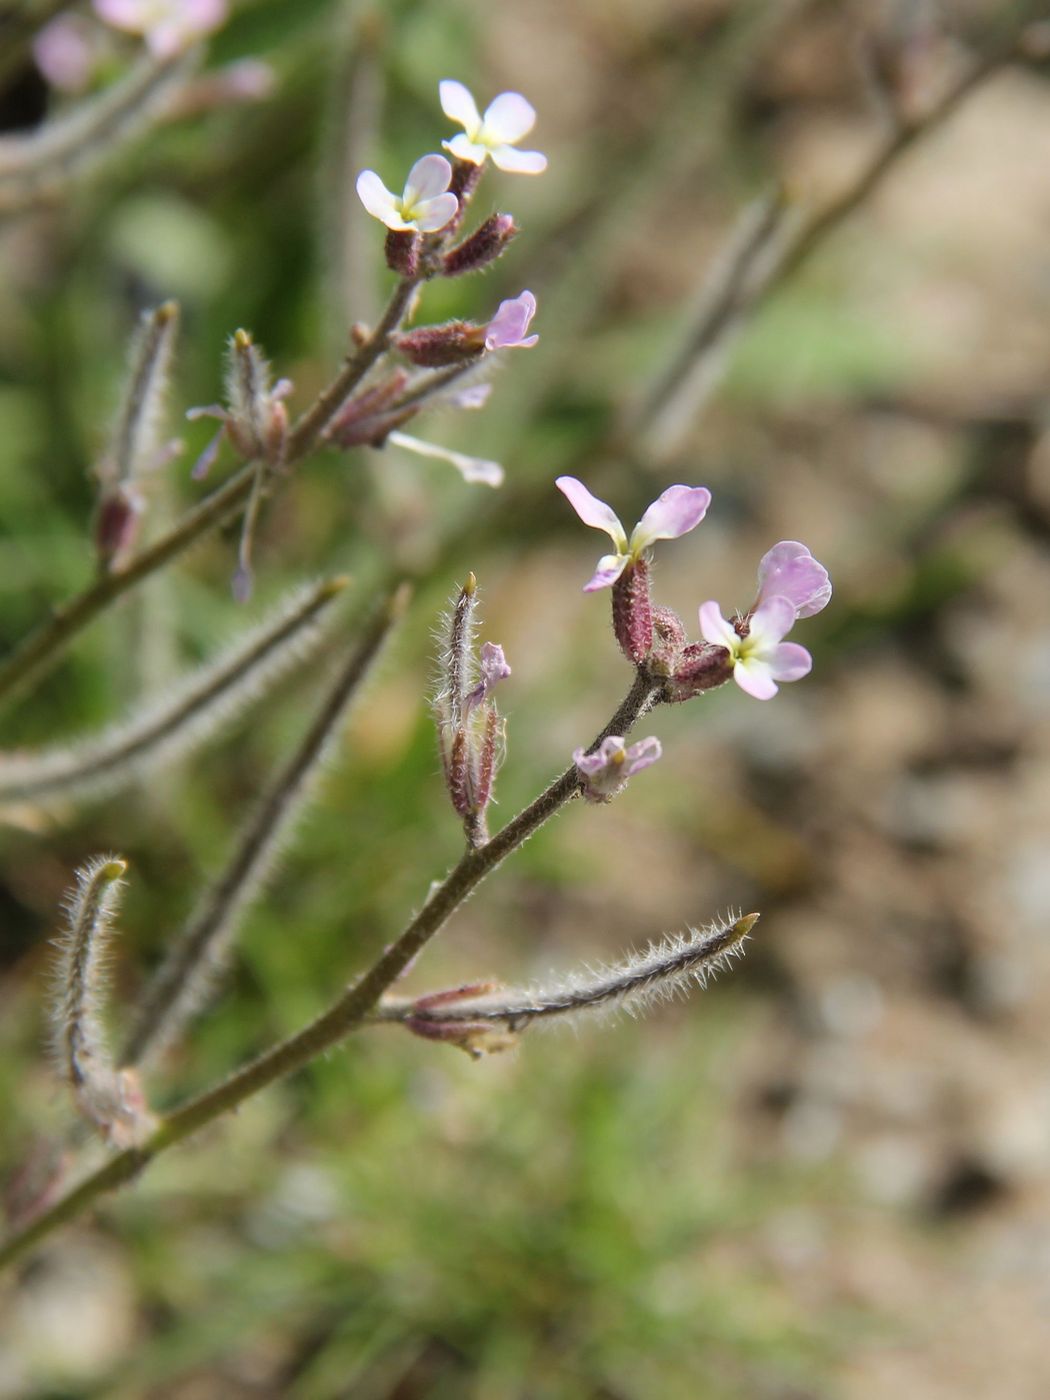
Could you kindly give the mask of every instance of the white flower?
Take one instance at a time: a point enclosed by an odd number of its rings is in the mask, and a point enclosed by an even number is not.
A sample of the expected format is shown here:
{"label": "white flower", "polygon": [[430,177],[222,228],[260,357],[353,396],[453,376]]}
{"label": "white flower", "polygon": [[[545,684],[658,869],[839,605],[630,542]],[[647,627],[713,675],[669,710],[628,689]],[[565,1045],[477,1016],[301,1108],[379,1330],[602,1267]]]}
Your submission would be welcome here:
{"label": "white flower", "polygon": [[451,165],[442,155],[429,154],[416,161],[409,173],[403,193],[400,198],[387,189],[376,172],[369,170],[362,171],[356,181],[357,193],[367,211],[391,230],[402,231],[434,232],[444,227],[455,215],[458,209],[457,196],[447,192],[452,174]]}
{"label": "white flower", "polygon": [[465,128],[465,132],[442,144],[458,159],[482,166],[489,155],[500,170],[521,173],[541,173],[547,166],[547,158],[538,151],[519,151],[513,148],[533,128],[536,118],[535,110],[520,93],[506,92],[495,98],[482,117],[469,90],[458,81],[444,80],[439,85],[440,102],[445,115]]}

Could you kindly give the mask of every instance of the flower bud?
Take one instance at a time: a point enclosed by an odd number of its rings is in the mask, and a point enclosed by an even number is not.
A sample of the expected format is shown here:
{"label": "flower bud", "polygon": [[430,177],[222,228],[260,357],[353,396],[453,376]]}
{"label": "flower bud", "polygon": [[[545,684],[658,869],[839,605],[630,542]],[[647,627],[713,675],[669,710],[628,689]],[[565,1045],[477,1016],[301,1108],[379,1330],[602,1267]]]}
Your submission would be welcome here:
{"label": "flower bud", "polygon": [[519,230],[510,214],[496,213],[483,222],[476,231],[444,255],[442,262],[442,271],[445,276],[453,277],[484,268],[499,258]]}
{"label": "flower bud", "polygon": [[95,521],[95,546],[100,569],[112,571],[131,550],[145,506],[142,496],[126,483],[121,483],[106,492],[100,500]]}
{"label": "flower bud", "polygon": [[674,610],[661,606],[653,606],[652,611],[653,635],[652,648],[648,660],[649,669],[655,675],[669,676],[674,674],[686,645],[686,635],[683,623]]}

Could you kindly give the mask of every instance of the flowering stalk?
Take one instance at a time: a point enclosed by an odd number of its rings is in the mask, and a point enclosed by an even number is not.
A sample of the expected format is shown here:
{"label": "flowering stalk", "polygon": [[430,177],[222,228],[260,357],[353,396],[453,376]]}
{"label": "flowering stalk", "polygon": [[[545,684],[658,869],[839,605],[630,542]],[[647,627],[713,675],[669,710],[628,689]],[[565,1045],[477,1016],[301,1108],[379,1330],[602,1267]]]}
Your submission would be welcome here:
{"label": "flowering stalk", "polygon": [[[301,1031],[273,1047],[217,1085],[162,1118],[158,1127],[141,1144],[122,1150],[0,1244],[0,1268],[15,1262],[61,1225],[83,1213],[105,1193],[134,1179],[151,1160],[274,1082],[293,1073],[364,1025],[383,995],[487,875],[580,791],[580,775],[574,763],[483,846],[469,848],[445,879],[434,886],[418,913],[375,963],[331,1007]],[[639,672],[627,696],[589,748],[593,752],[609,734],[626,734],[657,700],[658,690],[647,676]]]}

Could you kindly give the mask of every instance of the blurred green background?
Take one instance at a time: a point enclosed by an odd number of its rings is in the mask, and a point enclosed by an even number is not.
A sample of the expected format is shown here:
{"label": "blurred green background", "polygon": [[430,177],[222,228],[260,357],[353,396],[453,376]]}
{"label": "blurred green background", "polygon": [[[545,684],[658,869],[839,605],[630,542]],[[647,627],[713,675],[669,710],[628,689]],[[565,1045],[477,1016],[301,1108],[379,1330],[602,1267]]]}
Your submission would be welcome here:
{"label": "blurred green background", "polygon": [[[150,1089],[161,1107],[202,1086],[317,1013],[394,935],[459,853],[461,837],[440,780],[427,703],[434,619],[469,568],[482,582],[485,637],[502,642],[515,671],[501,702],[510,730],[497,821],[519,809],[607,719],[631,679],[608,630],[605,599],[580,593],[600,549],[551,484],[576,471],[629,522],[671,481],[708,484],[715,504],[698,534],[660,550],[656,589],[693,626],[700,601],[746,607],[758,558],[778,538],[802,538],[833,573],[836,596],[805,632],[815,672],[764,706],[732,688],[653,717],[666,757],[609,809],[574,805],[526,846],[461,912],[404,984],[421,991],[480,976],[519,980],[603,957],[731,906],[764,911],[750,953],[729,980],[653,1014],[528,1035],[518,1051],[479,1062],[388,1028],[366,1034],[157,1163],[139,1183],[51,1242],[0,1294],[0,1396],[572,1400],[1043,1397],[1050,1360],[1050,1052],[1047,835],[1050,828],[1050,417],[1050,86],[1037,59],[1005,69],[912,154],[745,330],[713,399],[664,443],[628,441],[619,429],[679,344],[706,273],[743,207],[779,180],[802,206],[843,189],[885,133],[864,56],[904,39],[920,101],[1009,31],[1015,7],[979,0],[929,6],[693,0],[340,4],[333,0],[245,0],[209,48],[210,67],[257,56],[275,69],[271,96],[162,124],[54,205],[0,224],[0,637],[6,647],[90,577],[91,472],[118,396],[128,337],[142,308],[174,296],[184,308],[171,423],[188,447],[151,496],[152,529],[202,493],[187,477],[208,425],[180,423],[181,409],[217,399],[225,337],[248,326],[306,405],[339,360],[351,320],[373,317],[388,284],[378,227],[359,209],[346,172],[373,165],[391,185],[451,131],[436,102],[439,78],[458,77],[480,98],[520,88],[540,112],[532,143],[551,157],[542,179],[487,173],[475,209],[512,211],[524,232],[490,274],[427,287],[423,318],[488,314],[526,286],[538,296],[537,348],[508,354],[483,413],[420,420],[421,435],[506,465],[498,494],[394,450],[318,454],[264,513],[251,618],[300,578],[351,573],[348,629],[391,563],[427,578],[270,890],[247,919],[229,981]],[[118,1021],[266,781],[303,732],[318,690],[312,667],[179,770],[105,803],[15,813],[0,831],[0,1166],[6,1179],[72,1119],[45,1059],[45,992],[61,895],[88,854],[118,849],[132,864],[112,998]],[[34,746],[93,729],[235,632],[246,617],[229,596],[236,534],[215,536],[85,634],[32,698],[5,714],[5,744]],[[50,99],[28,69],[7,80],[5,124],[29,126]]]}

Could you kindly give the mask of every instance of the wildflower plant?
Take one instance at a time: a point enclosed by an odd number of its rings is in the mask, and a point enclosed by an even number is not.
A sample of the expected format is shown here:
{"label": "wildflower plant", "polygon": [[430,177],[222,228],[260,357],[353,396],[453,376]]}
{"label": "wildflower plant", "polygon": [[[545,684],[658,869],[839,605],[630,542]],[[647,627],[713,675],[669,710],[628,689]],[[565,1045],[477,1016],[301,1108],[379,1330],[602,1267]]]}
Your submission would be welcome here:
{"label": "wildflower plant", "polygon": [[[317,1017],[189,1099],[167,1107],[165,1048],[187,1038],[195,1016],[218,997],[242,920],[265,894],[277,858],[317,788],[345,720],[411,602],[411,585],[391,564],[347,625],[345,579],[315,580],[236,638],[228,652],[102,730],[63,745],[0,755],[0,806],[16,810],[46,803],[57,820],[99,791],[113,792],[213,741],[231,716],[263,701],[288,672],[330,669],[312,717],[287,761],[264,776],[233,850],[181,927],[166,931],[163,955],[132,1008],[115,1008],[116,1036],[99,1013],[100,973],[125,884],[142,877],[118,854],[86,857],[75,874],[53,994],[55,1060],[78,1109],[106,1147],[103,1163],[51,1189],[47,1202],[15,1222],[0,1259],[8,1263],[187,1137],[358,1032],[390,1024],[478,1056],[516,1046],[531,1025],[620,1006],[635,1012],[704,983],[743,950],[758,915],[714,917],[676,935],[639,930],[646,951],[521,987],[507,987],[486,968],[466,985],[426,992],[406,990],[401,981],[478,886],[566,805],[580,798],[590,809],[622,799],[633,778],[659,783],[669,767],[658,735],[632,736],[665,706],[693,701],[732,680],[751,697],[765,700],[810,673],[811,654],[787,634],[829,605],[828,572],[798,540],[779,541],[760,560],[756,599],[730,619],[713,600],[700,605],[698,632],[658,596],[654,555],[673,547],[694,572],[699,598],[714,590],[700,526],[716,504],[708,487],[664,480],[632,529],[577,476],[552,474],[546,488],[553,514],[559,490],[585,526],[604,532],[613,544],[587,575],[584,538],[578,543],[583,592],[610,592],[613,635],[625,661],[625,693],[593,736],[565,749],[562,769],[515,815],[496,821],[499,766],[515,762],[514,732],[500,708],[528,667],[511,636],[495,641],[482,627],[480,582],[463,567],[447,613],[434,622],[437,656],[429,699],[435,727],[435,775],[463,832],[461,855],[446,873],[426,871],[430,890],[370,965],[337,975],[343,989]],[[94,465],[96,576],[0,662],[0,700],[25,694],[87,626],[208,533],[236,524],[240,541],[230,570],[238,600],[268,583],[268,559],[257,526],[322,448],[336,456],[354,497],[361,452],[407,451],[451,463],[467,486],[503,484],[504,464],[450,450],[405,430],[432,411],[483,412],[497,362],[509,366],[500,392],[514,394],[512,351],[537,348],[537,297],[528,288],[508,299],[477,292],[483,309],[476,319],[426,320],[427,284],[490,269],[515,250],[520,230],[512,213],[474,210],[483,177],[504,197],[507,175],[543,173],[547,157],[520,147],[537,118],[522,94],[505,91],[481,112],[466,86],[447,78],[438,87],[440,110],[463,130],[446,140],[436,114],[432,145],[412,162],[399,194],[370,168],[356,175],[356,192],[394,285],[372,324],[347,326],[347,353],[312,399],[302,399],[281,366],[272,367],[249,329],[234,329],[226,345],[223,400],[186,416],[216,418],[219,428],[195,463],[169,435],[178,307],[168,300],[142,318],[108,442]],[[225,19],[225,4],[95,0],[97,18],[144,41],[141,66],[7,155],[0,149],[0,209],[33,209],[41,191],[89,176],[101,156],[179,108],[207,35]],[[173,524],[153,517],[153,482],[177,470],[202,494]],[[639,507],[650,490],[632,483]]]}

